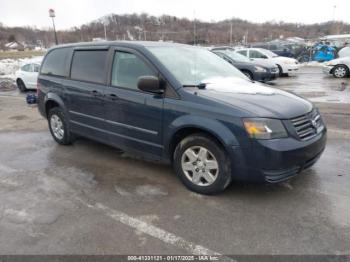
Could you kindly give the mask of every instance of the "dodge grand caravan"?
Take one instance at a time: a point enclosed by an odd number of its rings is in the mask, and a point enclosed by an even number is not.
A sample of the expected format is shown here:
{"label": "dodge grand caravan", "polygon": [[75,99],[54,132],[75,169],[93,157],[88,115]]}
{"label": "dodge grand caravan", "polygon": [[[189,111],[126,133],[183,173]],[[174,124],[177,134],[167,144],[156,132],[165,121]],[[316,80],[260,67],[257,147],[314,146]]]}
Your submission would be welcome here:
{"label": "dodge grand caravan", "polygon": [[48,51],[43,61],[38,79],[38,100],[40,113],[48,119],[49,128],[54,140],[59,144],[66,145],[72,143],[75,137],[83,136],[148,158],[171,163],[176,173],[185,186],[194,191],[204,194],[214,194],[222,191],[234,180],[275,183],[289,179],[314,164],[319,158],[325,147],[326,141],[326,128],[318,109],[311,103],[293,94],[252,82],[244,75],[221,58],[209,51],[202,48],[178,44],[154,42],[103,42],[99,43],[85,43],[57,46]]}

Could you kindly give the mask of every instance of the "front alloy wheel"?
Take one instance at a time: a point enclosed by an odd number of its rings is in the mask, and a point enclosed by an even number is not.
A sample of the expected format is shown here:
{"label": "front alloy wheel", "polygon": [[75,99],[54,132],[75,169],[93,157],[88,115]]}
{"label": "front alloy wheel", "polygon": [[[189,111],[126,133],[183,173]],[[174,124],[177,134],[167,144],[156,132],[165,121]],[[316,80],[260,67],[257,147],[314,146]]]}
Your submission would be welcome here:
{"label": "front alloy wheel", "polygon": [[194,146],[189,148],[183,153],[181,163],[182,169],[187,178],[194,184],[200,186],[208,186],[214,183],[217,178],[219,171],[219,166],[217,161],[214,155],[207,149],[201,146]]}
{"label": "front alloy wheel", "polygon": [[336,67],[335,68],[333,71],[333,73],[334,77],[338,78],[342,78],[346,77],[348,73],[348,69],[344,66],[341,65]]}
{"label": "front alloy wheel", "polygon": [[203,194],[217,194],[223,191],[231,182],[231,162],[223,146],[213,137],[204,133],[196,133],[186,137],[177,145],[174,153],[173,164],[175,172],[186,187],[192,191]]}

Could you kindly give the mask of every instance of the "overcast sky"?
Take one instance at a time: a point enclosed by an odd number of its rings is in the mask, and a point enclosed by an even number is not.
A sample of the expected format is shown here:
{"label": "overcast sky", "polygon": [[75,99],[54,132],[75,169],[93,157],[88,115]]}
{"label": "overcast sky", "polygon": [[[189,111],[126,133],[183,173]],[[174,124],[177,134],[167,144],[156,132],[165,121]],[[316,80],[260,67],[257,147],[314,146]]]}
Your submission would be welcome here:
{"label": "overcast sky", "polygon": [[207,1],[205,0],[0,0],[0,22],[8,26],[37,26],[38,28],[51,27],[51,22],[48,16],[48,9],[53,8],[56,12],[56,25],[58,29],[66,29],[74,26],[78,26],[96,19],[110,13],[122,14],[138,13],[145,12],[154,15],[166,14],[193,19],[194,15],[198,19],[206,21],[219,20],[236,17],[256,22],[262,22],[275,20],[278,21],[308,23],[315,23],[328,21],[333,19],[334,6],[336,6],[335,11],[335,19],[344,21],[350,23],[350,0],[214,0]]}

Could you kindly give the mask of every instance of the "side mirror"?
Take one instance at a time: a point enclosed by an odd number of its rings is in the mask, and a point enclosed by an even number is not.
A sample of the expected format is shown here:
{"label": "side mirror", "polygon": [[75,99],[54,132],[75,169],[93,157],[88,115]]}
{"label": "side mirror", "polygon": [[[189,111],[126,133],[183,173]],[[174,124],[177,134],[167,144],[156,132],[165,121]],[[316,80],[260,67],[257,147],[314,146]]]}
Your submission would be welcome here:
{"label": "side mirror", "polygon": [[164,92],[164,88],[163,90],[160,85],[160,81],[157,77],[153,76],[142,76],[138,78],[138,83],[137,85],[138,89],[142,90],[143,91],[152,93],[161,94]]}

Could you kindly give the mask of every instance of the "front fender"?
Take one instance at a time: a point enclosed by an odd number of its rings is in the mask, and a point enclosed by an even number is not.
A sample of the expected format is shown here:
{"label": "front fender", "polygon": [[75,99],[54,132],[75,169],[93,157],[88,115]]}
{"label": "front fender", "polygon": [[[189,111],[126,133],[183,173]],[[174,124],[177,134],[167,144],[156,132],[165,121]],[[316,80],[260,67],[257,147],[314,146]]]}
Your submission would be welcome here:
{"label": "front fender", "polygon": [[175,134],[179,131],[185,128],[197,128],[207,132],[214,136],[228,149],[232,146],[239,145],[238,141],[236,137],[231,130],[222,123],[217,120],[212,119],[199,116],[190,115],[186,115],[178,118],[173,121],[168,127],[168,132],[164,133],[164,144],[166,145],[167,151],[169,154],[171,142]]}

